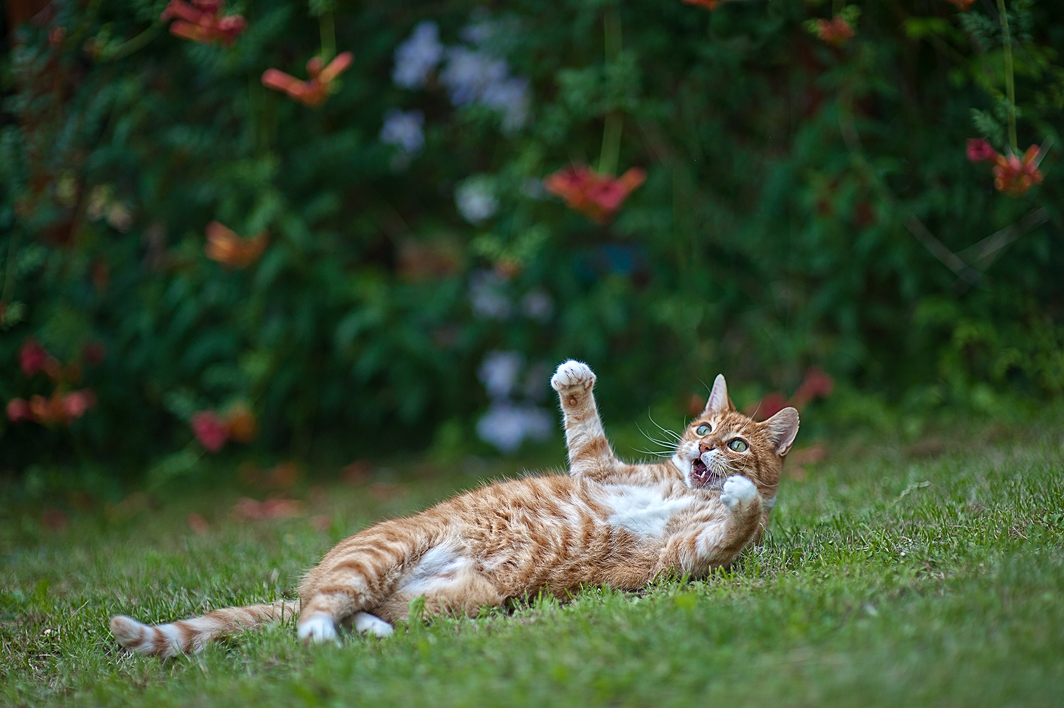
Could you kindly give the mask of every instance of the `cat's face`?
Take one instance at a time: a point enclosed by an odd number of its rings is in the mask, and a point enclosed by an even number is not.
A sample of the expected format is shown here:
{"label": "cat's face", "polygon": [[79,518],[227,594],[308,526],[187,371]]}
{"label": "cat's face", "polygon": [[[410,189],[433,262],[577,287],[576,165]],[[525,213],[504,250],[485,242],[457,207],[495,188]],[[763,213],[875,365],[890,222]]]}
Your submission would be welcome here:
{"label": "cat's face", "polygon": [[686,485],[691,488],[719,491],[728,476],[741,475],[753,481],[764,499],[774,500],[784,458],[792,445],[798,429],[798,414],[794,408],[786,408],[768,420],[759,423],[737,412],[728,397],[724,378],[718,375],[705,410],[684,431],[672,460],[682,475]]}

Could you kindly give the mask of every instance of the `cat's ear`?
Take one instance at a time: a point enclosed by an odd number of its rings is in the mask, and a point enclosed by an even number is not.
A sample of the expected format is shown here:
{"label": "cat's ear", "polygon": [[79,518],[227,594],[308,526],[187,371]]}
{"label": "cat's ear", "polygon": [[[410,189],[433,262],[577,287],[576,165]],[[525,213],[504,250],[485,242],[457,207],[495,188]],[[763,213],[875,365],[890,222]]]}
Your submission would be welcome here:
{"label": "cat's ear", "polygon": [[723,375],[718,374],[714,382],[710,395],[703,413],[705,415],[726,411],[734,411],[735,408],[728,396],[726,382]]}
{"label": "cat's ear", "polygon": [[799,427],[799,416],[797,410],[791,406],[780,411],[763,423],[764,428],[775,447],[775,453],[780,456],[787,455],[796,437]]}

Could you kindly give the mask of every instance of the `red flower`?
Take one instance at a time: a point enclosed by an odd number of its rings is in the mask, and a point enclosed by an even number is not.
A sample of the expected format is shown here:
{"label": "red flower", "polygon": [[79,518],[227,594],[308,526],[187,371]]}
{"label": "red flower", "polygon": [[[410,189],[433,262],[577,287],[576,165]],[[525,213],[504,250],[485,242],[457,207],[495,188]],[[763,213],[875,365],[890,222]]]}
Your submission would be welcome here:
{"label": "red flower", "polygon": [[834,384],[833,378],[821,369],[815,366],[808,369],[803,380],[791,400],[791,404],[800,410],[808,403],[815,398],[826,398],[832,392]]}
{"label": "red flower", "polygon": [[817,37],[821,40],[836,47],[842,46],[856,35],[848,21],[840,15],[837,15],[830,20],[820,19],[816,20],[815,28]]}
{"label": "red flower", "polygon": [[229,410],[225,417],[229,437],[238,442],[245,443],[251,442],[257,434],[257,422],[255,416],[245,404],[238,404]]}
{"label": "red flower", "polygon": [[19,356],[20,367],[25,377],[31,377],[41,371],[58,366],[58,362],[34,339],[26,339],[20,349]]}
{"label": "red flower", "polygon": [[1004,156],[995,154],[993,171],[995,178],[994,185],[997,190],[1012,196],[1020,196],[1026,193],[1033,185],[1043,182],[1043,176],[1038,168],[1041,160],[1040,148],[1036,145],[1032,145],[1021,158],[1014,155]]}
{"label": "red flower", "polygon": [[6,415],[11,422],[20,422],[23,420],[32,420],[32,414],[30,406],[26,400],[20,398],[16,398],[9,401],[6,407]]}
{"label": "red flower", "polygon": [[607,223],[631,193],[645,181],[645,171],[640,168],[631,168],[619,178],[598,174],[585,165],[572,165],[545,178],[543,183],[546,190],[562,198],[570,208],[583,214],[597,223]]}
{"label": "red flower", "polygon": [[765,420],[771,417],[788,406],[788,402],[781,392],[773,392],[766,395],[760,402],[755,410],[755,414],[760,420]]}
{"label": "red flower", "polygon": [[962,11],[967,11],[974,2],[976,0],[946,0],[957,7]]}
{"label": "red flower", "polygon": [[321,58],[315,57],[307,62],[308,81],[301,81],[290,75],[273,68],[267,69],[263,74],[261,80],[264,86],[286,93],[293,99],[311,107],[321,106],[332,91],[332,83],[338,76],[349,68],[353,62],[352,52],[343,52],[333,59],[326,67]]}
{"label": "red flower", "polygon": [[228,47],[232,46],[236,39],[247,27],[245,19],[238,14],[219,18],[219,14],[224,4],[221,0],[191,0],[191,5],[181,0],[171,0],[160,17],[161,21],[177,18],[170,26],[170,31],[173,35],[203,44],[220,43]]}
{"label": "red flower", "polygon": [[686,4],[688,4],[703,7],[711,11],[716,9],[724,0],[681,0]]}
{"label": "red flower", "polygon": [[106,357],[106,349],[102,342],[98,341],[94,341],[86,344],[82,348],[82,357],[86,365],[91,366],[96,366],[103,362]]}
{"label": "red flower", "polygon": [[227,267],[241,269],[249,266],[260,258],[269,242],[269,236],[264,231],[249,239],[242,239],[234,231],[217,221],[211,221],[206,228],[206,235],[208,242],[204,249],[207,257],[218,262]]}
{"label": "red flower", "polygon": [[967,144],[966,152],[968,160],[974,163],[984,161],[993,160],[998,154],[987,140],[981,139],[968,139]]}
{"label": "red flower", "polygon": [[212,452],[216,452],[221,449],[229,438],[229,427],[226,421],[217,413],[213,411],[200,411],[192,415],[190,423],[196,438],[206,449]]}
{"label": "red flower", "polygon": [[85,389],[67,394],[62,400],[64,417],[68,420],[80,418],[91,408],[96,404],[96,398],[94,392],[90,389]]}

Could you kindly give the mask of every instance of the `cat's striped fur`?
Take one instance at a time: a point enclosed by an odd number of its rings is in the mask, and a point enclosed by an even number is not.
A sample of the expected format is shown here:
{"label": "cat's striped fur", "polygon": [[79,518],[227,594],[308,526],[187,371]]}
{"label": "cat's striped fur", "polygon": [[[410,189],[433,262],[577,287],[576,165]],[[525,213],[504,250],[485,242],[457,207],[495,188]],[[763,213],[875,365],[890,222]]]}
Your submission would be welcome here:
{"label": "cat's striped fur", "polygon": [[[201,617],[152,627],[123,616],[112,618],[111,627],[120,644],[139,653],[168,656],[200,650],[208,641],[298,612],[299,636],[310,641],[334,641],[339,624],[350,623],[360,632],[387,635],[395,622],[406,618],[410,601],[424,596],[426,613],[474,614],[482,607],[500,605],[509,599],[546,592],[562,597],[584,584],[602,584],[621,589],[638,589],[659,574],[705,575],[714,567],[727,564],[762,531],[775,497],[782,463],[798,429],[797,412],[789,408],[761,424],[734,412],[722,376],[717,378],[704,413],[683,433],[672,459],[648,464],[628,464],[617,460],[604,434],[592,393],[595,376],[585,364],[569,360],[560,366],[552,379],[563,410],[571,473],[535,476],[492,484],[455,497],[414,516],[381,522],[339,543],[306,575],[299,589],[300,600],[217,610]],[[748,447],[741,452],[728,448],[738,438]]]}

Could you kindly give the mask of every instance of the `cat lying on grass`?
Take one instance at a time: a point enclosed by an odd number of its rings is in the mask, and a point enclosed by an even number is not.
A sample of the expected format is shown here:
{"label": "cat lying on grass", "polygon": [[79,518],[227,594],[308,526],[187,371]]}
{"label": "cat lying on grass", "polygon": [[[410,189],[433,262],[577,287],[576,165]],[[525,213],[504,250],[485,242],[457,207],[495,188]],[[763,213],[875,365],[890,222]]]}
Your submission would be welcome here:
{"label": "cat lying on grass", "polygon": [[452,498],[414,516],[384,521],[340,542],[303,578],[297,600],[215,610],[200,617],[150,627],[121,614],[111,619],[111,631],[122,646],[141,654],[167,657],[201,650],[209,641],[298,613],[298,635],[307,642],[336,641],[339,625],[351,623],[358,632],[384,636],[392,633],[394,623],[406,619],[411,600],[424,597],[426,614],[451,613],[475,615],[480,608],[545,591],[561,598],[584,584],[636,590],[660,574],[704,577],[712,568],[729,564],[746,545],[759,538],[775,500],[782,465],[799,429],[798,411],[789,407],[760,424],[735,411],[721,375],[716,379],[704,411],[684,430],[672,458],[644,465],[619,462],[606,439],[591,391],[596,377],[585,363],[568,361],[559,366],[551,381],[563,409],[570,474],[548,474],[494,483]]}

